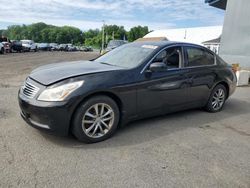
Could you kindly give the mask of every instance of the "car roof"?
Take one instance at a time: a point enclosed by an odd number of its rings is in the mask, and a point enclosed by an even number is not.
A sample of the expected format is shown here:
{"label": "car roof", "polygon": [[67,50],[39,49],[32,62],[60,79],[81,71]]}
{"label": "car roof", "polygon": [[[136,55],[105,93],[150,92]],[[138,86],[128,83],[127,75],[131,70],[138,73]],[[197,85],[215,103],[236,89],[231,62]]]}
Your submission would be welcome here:
{"label": "car roof", "polygon": [[183,42],[171,41],[163,40],[165,41],[137,41],[133,43],[147,45],[152,45],[162,47],[173,45],[179,45],[184,46],[182,45],[186,46],[185,45],[193,46],[201,48],[205,48],[203,46],[196,44]]}

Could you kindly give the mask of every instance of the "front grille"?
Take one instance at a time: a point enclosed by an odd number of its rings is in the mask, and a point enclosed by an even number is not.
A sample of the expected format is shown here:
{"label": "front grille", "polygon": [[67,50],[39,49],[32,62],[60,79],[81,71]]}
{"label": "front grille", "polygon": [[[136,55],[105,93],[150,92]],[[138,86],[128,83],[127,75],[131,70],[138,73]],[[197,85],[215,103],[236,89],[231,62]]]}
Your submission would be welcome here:
{"label": "front grille", "polygon": [[25,82],[24,86],[22,88],[22,92],[26,97],[30,98],[34,98],[37,93],[38,93],[39,89],[39,88],[28,82]]}

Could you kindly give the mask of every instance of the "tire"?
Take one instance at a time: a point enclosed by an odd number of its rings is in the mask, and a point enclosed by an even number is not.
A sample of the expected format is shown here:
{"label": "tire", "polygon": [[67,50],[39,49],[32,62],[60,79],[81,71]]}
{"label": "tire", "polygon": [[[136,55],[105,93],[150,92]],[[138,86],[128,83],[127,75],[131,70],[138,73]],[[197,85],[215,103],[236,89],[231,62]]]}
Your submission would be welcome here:
{"label": "tire", "polygon": [[[117,128],[119,122],[120,116],[120,112],[118,107],[115,101],[109,97],[103,95],[99,95],[89,99],[81,104],[76,111],[74,115],[72,127],[72,133],[79,141],[87,143],[94,143],[102,141],[107,139],[111,137],[115,132]],[[96,113],[96,106],[98,106],[97,109],[98,113]]]}
{"label": "tire", "polygon": [[205,107],[205,110],[212,113],[218,112],[222,110],[224,106],[227,96],[228,92],[224,85],[220,84],[216,86],[212,91],[207,104]]}

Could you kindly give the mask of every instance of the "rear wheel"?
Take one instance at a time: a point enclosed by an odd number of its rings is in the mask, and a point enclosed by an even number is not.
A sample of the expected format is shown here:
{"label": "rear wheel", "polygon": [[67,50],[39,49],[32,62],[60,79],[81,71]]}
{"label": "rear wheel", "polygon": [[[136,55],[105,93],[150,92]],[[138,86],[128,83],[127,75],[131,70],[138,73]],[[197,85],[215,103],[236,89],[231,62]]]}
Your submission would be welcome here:
{"label": "rear wheel", "polygon": [[119,109],[116,103],[110,98],[106,96],[96,96],[89,99],[85,102],[78,108],[74,117],[73,123],[72,132],[76,137],[79,140],[86,143],[93,143],[102,141],[112,136],[116,130],[119,122],[119,115],[120,117]]}
{"label": "rear wheel", "polygon": [[210,97],[207,104],[205,108],[208,112],[216,112],[220,111],[223,107],[225,103],[227,94],[227,91],[224,85],[220,84],[216,86],[211,93]]}

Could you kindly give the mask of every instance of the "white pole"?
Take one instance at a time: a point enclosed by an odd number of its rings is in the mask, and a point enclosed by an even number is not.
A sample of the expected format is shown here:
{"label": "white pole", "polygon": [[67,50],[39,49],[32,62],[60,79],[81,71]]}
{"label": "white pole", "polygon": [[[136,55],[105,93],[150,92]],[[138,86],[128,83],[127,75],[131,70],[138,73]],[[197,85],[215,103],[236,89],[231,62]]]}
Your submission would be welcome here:
{"label": "white pole", "polygon": [[104,50],[104,46],[105,38],[104,40],[105,35],[104,37],[105,33],[105,21],[103,19],[103,27],[102,31],[103,29],[102,36],[102,54]]}

